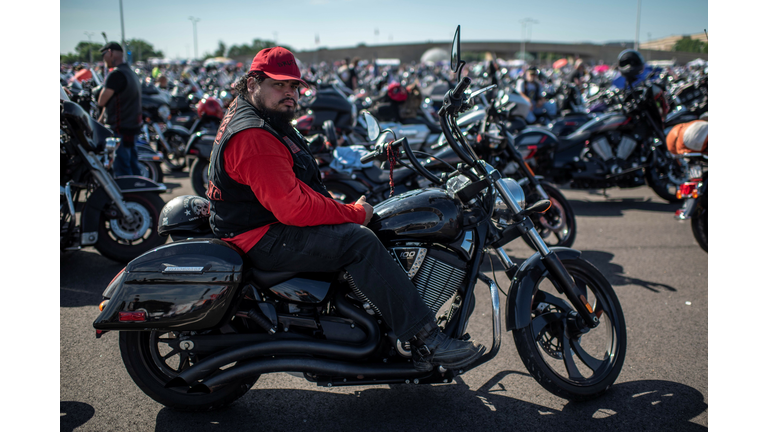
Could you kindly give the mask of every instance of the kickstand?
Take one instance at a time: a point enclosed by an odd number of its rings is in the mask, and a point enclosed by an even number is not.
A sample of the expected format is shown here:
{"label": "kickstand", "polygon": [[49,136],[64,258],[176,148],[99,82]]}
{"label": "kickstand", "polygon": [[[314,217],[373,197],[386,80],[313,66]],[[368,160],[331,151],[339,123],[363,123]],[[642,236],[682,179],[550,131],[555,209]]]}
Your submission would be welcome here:
{"label": "kickstand", "polygon": [[604,198],[608,198],[607,191],[606,193],[607,189],[605,187],[603,190],[603,194]]}

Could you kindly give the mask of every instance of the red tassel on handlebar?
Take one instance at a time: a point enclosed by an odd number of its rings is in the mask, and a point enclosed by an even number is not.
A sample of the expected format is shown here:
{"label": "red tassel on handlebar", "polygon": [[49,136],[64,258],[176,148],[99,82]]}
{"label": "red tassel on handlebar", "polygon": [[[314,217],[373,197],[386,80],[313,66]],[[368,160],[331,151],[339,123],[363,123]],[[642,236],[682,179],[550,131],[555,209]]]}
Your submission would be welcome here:
{"label": "red tassel on handlebar", "polygon": [[389,173],[390,195],[390,199],[394,194],[394,183],[393,174],[394,166],[396,162],[395,152],[392,148],[392,142],[389,142],[387,146],[387,158],[389,165]]}

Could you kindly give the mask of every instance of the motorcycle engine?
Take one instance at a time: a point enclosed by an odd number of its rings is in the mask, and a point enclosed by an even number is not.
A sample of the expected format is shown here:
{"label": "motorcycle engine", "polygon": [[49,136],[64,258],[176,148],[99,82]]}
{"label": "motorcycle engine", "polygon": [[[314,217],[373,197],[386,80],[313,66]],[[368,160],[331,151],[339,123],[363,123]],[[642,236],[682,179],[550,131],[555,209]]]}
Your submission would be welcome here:
{"label": "motorcycle engine", "polygon": [[[467,263],[450,251],[428,247],[424,244],[414,243],[408,243],[407,245],[388,248],[389,252],[414,284],[419,295],[431,311],[435,314],[435,318],[439,326],[444,328],[459,309],[462,301],[458,291],[464,281],[467,271]],[[378,307],[374,306],[352,283],[352,290],[364,305],[369,314],[379,315]],[[399,354],[410,358],[410,350],[407,342],[397,342],[397,347]]]}
{"label": "motorcycle engine", "polygon": [[618,133],[609,133],[592,141],[592,147],[599,157],[605,161],[615,158],[621,160],[626,160],[633,152],[637,145],[637,141],[630,136]]}

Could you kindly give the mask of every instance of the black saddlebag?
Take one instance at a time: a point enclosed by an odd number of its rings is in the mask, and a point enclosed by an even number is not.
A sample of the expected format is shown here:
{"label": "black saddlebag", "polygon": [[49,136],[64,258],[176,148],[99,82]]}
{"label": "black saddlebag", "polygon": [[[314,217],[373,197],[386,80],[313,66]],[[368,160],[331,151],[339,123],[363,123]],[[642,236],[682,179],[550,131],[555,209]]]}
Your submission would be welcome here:
{"label": "black saddlebag", "polygon": [[239,252],[225,242],[217,239],[192,239],[172,243],[152,250],[131,261],[106,289],[103,296],[110,299],[94,323],[94,327],[99,330],[134,330],[165,329],[187,331],[214,328],[224,320],[242,280],[243,268],[243,259]]}

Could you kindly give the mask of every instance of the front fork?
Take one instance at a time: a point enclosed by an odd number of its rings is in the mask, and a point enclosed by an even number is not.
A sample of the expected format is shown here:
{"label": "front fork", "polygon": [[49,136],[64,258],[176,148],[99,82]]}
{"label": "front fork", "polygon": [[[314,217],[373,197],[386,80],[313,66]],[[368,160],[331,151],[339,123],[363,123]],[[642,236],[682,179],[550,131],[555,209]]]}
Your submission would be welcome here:
{"label": "front fork", "polygon": [[92,172],[97,182],[103,187],[105,191],[112,200],[119,211],[122,217],[127,223],[131,223],[134,221],[134,217],[130,210],[127,207],[125,203],[121,192],[114,180],[105,169],[96,156],[91,153],[85,151],[82,147],[78,145],[82,154],[83,154],[90,165],[92,169]]}
{"label": "front fork", "polygon": [[[564,293],[576,310],[586,326],[593,329],[599,325],[599,319],[594,313],[591,306],[584,295],[579,293],[575,282],[569,274],[560,260],[548,247],[530,221],[527,217],[520,223],[520,227],[532,242],[539,253],[546,268],[553,276],[558,292]],[[514,198],[504,182],[499,179],[494,182],[502,198],[515,214],[519,214],[523,210]],[[500,246],[495,250],[506,269],[515,266]]]}

